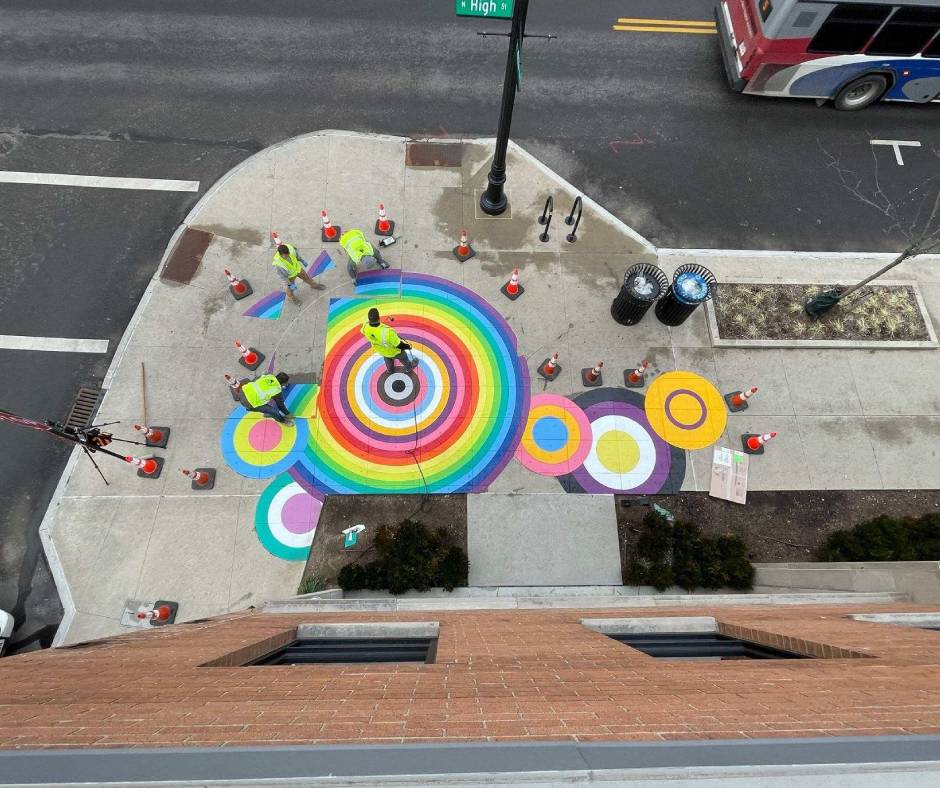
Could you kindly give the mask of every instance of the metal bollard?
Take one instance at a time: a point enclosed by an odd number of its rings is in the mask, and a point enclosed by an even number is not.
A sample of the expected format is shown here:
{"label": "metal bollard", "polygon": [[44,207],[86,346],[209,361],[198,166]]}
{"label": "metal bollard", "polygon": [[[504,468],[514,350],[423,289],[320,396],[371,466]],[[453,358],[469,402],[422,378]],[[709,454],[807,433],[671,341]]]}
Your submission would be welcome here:
{"label": "metal bollard", "polygon": [[[581,220],[583,207],[581,195],[576,198],[569,214],[565,219],[565,224],[569,226],[574,225],[571,231],[566,237],[566,242],[573,243],[577,241],[577,230]],[[577,208],[577,219],[574,219],[574,215]]]}

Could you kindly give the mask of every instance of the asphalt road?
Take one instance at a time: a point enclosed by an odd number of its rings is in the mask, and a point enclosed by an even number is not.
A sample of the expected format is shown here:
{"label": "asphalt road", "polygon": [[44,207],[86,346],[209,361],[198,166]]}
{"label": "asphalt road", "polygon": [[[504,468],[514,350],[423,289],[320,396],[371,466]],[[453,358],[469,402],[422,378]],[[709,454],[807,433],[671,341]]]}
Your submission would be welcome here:
{"label": "asphalt road", "polygon": [[[303,2],[293,0],[184,0],[131,4],[123,0],[0,0],[0,169],[199,180],[203,189],[249,153],[293,135],[323,127],[417,135],[492,135],[495,131],[506,39],[478,37],[478,30],[507,30],[507,22],[455,18],[450,0]],[[616,32],[610,28],[619,16],[710,20],[709,0],[532,0],[527,31],[558,34],[558,41],[527,40],[523,57],[524,81],[514,117],[513,138],[661,246],[891,251],[901,239],[879,215],[847,193],[830,166],[833,157],[868,183],[877,161],[882,188],[896,200],[940,172],[939,106],[885,105],[850,114],[804,101],[751,98],[733,94],[725,86],[715,36]],[[108,339],[113,350],[171,233],[198,195],[0,184],[0,334]],[[13,611],[20,623],[20,646],[46,643],[60,613],[36,531],[68,451],[46,437],[0,424],[0,607]],[[111,356],[0,351],[0,406],[39,418],[63,418],[80,384],[99,385]],[[920,141],[922,148],[904,150],[905,167],[899,167],[890,148],[872,148],[870,138]]]}

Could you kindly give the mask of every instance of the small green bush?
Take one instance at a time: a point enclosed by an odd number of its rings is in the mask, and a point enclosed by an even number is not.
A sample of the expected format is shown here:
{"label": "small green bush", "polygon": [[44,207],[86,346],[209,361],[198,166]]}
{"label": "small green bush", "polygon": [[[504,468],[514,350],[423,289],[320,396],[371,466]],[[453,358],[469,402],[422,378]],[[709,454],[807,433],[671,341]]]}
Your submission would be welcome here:
{"label": "small green bush", "polygon": [[297,594],[300,595],[308,594],[317,592],[323,589],[323,583],[320,577],[313,575],[309,575],[303,578],[297,590]]}
{"label": "small green bush", "polygon": [[816,553],[820,561],[895,561],[940,560],[940,514],[930,513],[917,518],[903,517],[899,518],[883,515],[861,523],[849,529],[838,530],[829,535]]}
{"label": "small green bush", "polygon": [[447,529],[439,528],[432,532],[419,522],[406,520],[395,526],[383,525],[377,529],[374,544],[379,556],[376,560],[363,564],[351,564],[343,567],[338,576],[338,583],[343,590],[387,590],[394,594],[401,594],[409,590],[426,591],[439,585],[449,591],[467,584],[469,563],[465,552],[461,547],[454,545]]}
{"label": "small green bush", "polygon": [[754,570],[747,558],[747,549],[744,542],[732,534],[726,534],[714,539],[705,537],[697,526],[688,522],[679,521],[672,523],[665,517],[654,511],[646,515],[643,521],[644,530],[638,540],[635,552],[626,572],[627,581],[636,584],[654,586],[659,592],[676,585],[690,592],[698,588],[714,589],[727,587],[747,591],[753,587]]}

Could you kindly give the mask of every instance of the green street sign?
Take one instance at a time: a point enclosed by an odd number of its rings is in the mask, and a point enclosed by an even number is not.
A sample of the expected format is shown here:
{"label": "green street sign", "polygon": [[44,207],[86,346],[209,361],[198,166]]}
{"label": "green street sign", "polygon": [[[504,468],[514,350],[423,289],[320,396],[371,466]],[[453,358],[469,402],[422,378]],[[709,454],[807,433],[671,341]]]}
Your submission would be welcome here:
{"label": "green street sign", "polygon": [[455,0],[455,12],[457,16],[462,16],[496,18],[512,18],[514,0]]}

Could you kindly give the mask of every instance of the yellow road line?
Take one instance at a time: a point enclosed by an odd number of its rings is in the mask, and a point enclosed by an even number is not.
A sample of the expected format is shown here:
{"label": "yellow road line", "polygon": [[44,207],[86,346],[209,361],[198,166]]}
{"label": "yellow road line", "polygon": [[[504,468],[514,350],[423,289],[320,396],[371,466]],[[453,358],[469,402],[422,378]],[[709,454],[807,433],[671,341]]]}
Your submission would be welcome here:
{"label": "yellow road line", "polygon": [[611,28],[616,31],[654,32],[667,33],[698,34],[714,35],[718,33],[716,29],[698,28],[660,27],[640,26],[629,26],[615,25]]}
{"label": "yellow road line", "polygon": [[703,27],[716,28],[716,23],[712,21],[684,20],[676,20],[672,19],[668,20],[660,19],[632,18],[620,18],[616,21],[620,24],[662,25],[671,26],[673,25],[683,27]]}

